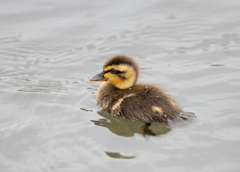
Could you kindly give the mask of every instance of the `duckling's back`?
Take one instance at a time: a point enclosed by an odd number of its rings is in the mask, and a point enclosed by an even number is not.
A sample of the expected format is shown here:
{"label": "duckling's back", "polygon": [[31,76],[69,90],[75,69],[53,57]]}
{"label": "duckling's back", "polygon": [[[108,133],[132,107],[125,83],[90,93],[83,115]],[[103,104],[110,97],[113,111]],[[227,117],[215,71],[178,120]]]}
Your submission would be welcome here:
{"label": "duckling's back", "polygon": [[101,107],[108,112],[115,116],[121,116],[128,119],[139,122],[149,123],[156,122],[161,122],[168,123],[168,121],[174,119],[178,117],[185,118],[185,114],[177,105],[174,100],[159,87],[157,86],[146,84],[139,84],[131,87],[127,89],[119,89],[110,84],[103,82],[100,86],[98,90],[97,96],[97,100]]}

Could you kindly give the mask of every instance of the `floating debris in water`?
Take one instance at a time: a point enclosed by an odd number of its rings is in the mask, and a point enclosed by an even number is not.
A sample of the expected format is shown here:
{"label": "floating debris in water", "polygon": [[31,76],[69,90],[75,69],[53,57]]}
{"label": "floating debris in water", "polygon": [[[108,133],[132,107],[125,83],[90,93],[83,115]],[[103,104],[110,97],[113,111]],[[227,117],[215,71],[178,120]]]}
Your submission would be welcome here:
{"label": "floating debris in water", "polygon": [[126,156],[119,154],[121,153],[113,152],[105,152],[109,157],[119,159],[132,159],[136,157],[134,156]]}
{"label": "floating debris in water", "polygon": [[92,110],[88,110],[84,108],[80,108],[81,110],[85,111],[94,112]]}

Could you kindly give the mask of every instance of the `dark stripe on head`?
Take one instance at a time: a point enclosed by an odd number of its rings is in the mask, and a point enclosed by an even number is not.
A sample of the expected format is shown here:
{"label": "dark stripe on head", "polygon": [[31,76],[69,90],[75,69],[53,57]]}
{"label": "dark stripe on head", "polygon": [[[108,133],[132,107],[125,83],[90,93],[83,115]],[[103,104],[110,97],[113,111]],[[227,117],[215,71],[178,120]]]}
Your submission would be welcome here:
{"label": "dark stripe on head", "polygon": [[118,74],[125,73],[125,71],[119,71],[112,68],[113,69],[107,70],[109,71],[104,71],[104,75],[105,74],[109,72],[113,74]]}

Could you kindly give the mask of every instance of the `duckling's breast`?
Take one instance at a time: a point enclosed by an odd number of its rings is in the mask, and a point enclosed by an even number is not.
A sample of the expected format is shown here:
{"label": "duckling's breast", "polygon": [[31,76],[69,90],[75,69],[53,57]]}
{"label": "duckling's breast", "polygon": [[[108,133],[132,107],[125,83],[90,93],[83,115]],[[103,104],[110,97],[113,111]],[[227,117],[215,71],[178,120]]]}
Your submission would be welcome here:
{"label": "duckling's breast", "polygon": [[156,122],[163,122],[167,123],[168,121],[173,119],[177,117],[182,114],[183,116],[183,111],[179,108],[172,98],[167,94],[160,87],[152,85],[144,84],[139,84],[134,86],[127,89],[119,89],[104,81],[100,86],[98,90],[97,96],[97,100],[101,107],[105,110],[113,115],[117,116],[121,116],[128,119],[135,121],[147,123]]}
{"label": "duckling's breast", "polygon": [[114,106],[115,104],[115,108],[117,103],[121,103],[119,101],[123,98],[124,90],[121,90],[106,82],[103,82],[99,87],[97,94],[97,101],[100,106],[105,110],[109,112],[111,112],[111,110]]}

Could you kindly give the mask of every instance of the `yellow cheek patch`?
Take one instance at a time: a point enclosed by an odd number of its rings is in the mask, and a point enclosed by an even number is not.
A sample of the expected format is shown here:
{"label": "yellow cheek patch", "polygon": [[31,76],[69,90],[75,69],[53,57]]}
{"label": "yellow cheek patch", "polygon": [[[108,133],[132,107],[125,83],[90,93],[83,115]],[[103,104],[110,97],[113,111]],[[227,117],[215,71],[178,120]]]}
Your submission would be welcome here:
{"label": "yellow cheek patch", "polygon": [[121,81],[120,77],[119,77],[115,74],[108,73],[104,74],[104,76],[107,80],[108,78],[108,82],[111,84],[116,85],[122,84],[122,79]]}
{"label": "yellow cheek patch", "polygon": [[114,85],[117,85],[122,84],[122,80],[116,75],[114,74],[110,74],[113,76],[109,77],[108,82]]}
{"label": "yellow cheek patch", "polygon": [[104,77],[108,79],[110,77],[110,73],[106,73],[105,75],[104,73]]}

